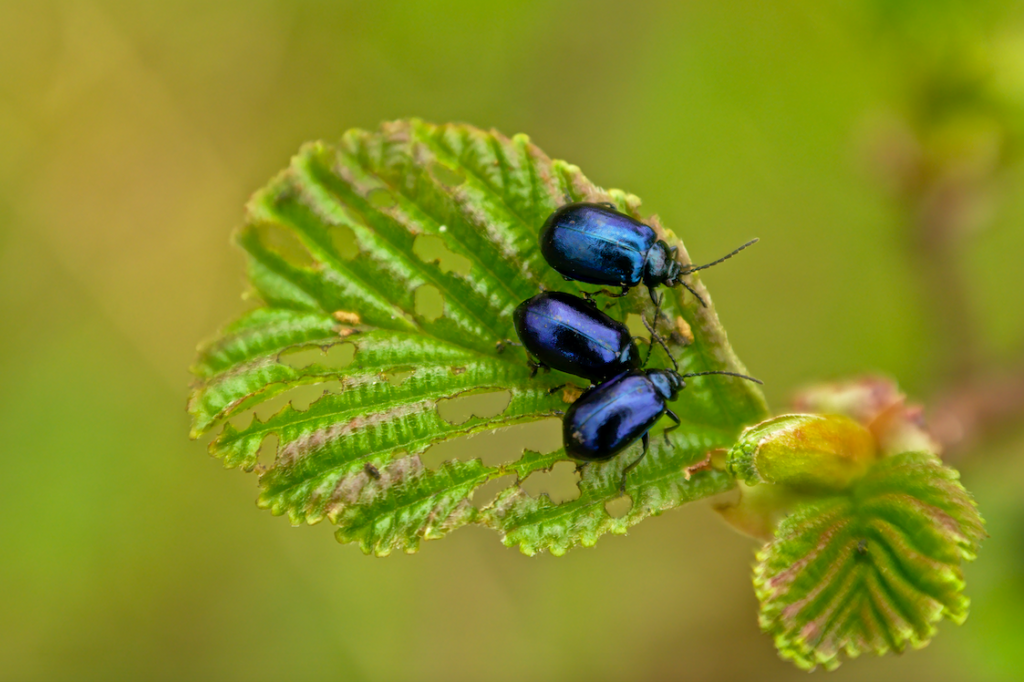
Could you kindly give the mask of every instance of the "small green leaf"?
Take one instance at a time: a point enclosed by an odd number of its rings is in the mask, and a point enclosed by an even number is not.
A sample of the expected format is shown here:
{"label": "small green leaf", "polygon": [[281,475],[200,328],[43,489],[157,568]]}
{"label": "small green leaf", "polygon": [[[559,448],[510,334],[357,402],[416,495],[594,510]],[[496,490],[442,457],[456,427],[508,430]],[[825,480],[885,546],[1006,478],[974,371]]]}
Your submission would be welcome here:
{"label": "small green leaf", "polygon": [[936,631],[935,624],[945,616],[959,624],[967,617],[969,600],[964,594],[963,561],[974,560],[984,533],[983,522],[970,496],[958,482],[958,474],[929,453],[905,453],[880,460],[847,494],[801,504],[777,528],[776,537],[759,552],[754,583],[761,604],[760,621],[762,629],[772,634],[780,654],[802,668],[811,669],[820,664],[830,670],[839,665],[841,652],[852,658],[862,653],[880,654],[925,646]]}
{"label": "small green leaf", "polygon": [[[520,481],[566,458],[560,449],[486,467],[478,458],[427,469],[419,457],[430,445],[470,433],[556,416],[565,410],[569,393],[548,391],[575,378],[554,372],[532,376],[522,349],[497,350],[496,343],[515,336],[510,315],[518,304],[542,290],[580,291],[545,264],[536,239],[546,216],[566,201],[608,201],[639,219],[639,198],[593,185],[575,166],[548,158],[522,134],[511,139],[464,125],[434,126],[415,120],[387,123],[377,132],[348,131],[338,144],[314,143],[304,146],[286,169],[252,197],[236,242],[247,252],[249,281],[263,306],[243,316],[201,349],[193,371],[198,380],[189,403],[194,438],[221,426],[209,449],[228,466],[259,472],[259,505],[298,524],[329,520],[338,525],[337,538],[379,555],[416,547],[473,521],[493,528],[526,553],[592,544],[603,532],[621,532],[646,517],[728,488],[732,480],[720,471],[688,471],[714,449],[731,447],[740,428],[766,417],[763,396],[751,383],[724,377],[696,377],[672,408],[684,421],[666,445],[657,426],[651,455],[630,474],[627,491],[634,502],[628,514],[614,519],[604,506],[619,496],[618,475],[639,453],[639,445],[610,462],[585,468],[579,498],[556,504],[544,497],[532,498],[514,484],[479,512],[468,502],[479,485],[512,473]],[[730,349],[713,307],[704,309],[680,287],[667,295],[660,327],[671,331],[670,346],[685,371],[745,371]],[[484,391],[506,391],[510,400],[502,413],[451,424],[437,410],[448,398]],[[621,320],[631,313],[654,313],[647,292],[639,289],[613,302],[609,312]],[[259,465],[260,451],[275,436],[278,448],[273,463]],[[318,393],[308,408],[292,397],[304,387]],[[661,231],[686,259],[685,249],[671,233]],[[688,282],[710,303],[697,276]],[[665,367],[667,359],[659,348],[652,364]],[[660,231],[656,217],[645,220]]]}

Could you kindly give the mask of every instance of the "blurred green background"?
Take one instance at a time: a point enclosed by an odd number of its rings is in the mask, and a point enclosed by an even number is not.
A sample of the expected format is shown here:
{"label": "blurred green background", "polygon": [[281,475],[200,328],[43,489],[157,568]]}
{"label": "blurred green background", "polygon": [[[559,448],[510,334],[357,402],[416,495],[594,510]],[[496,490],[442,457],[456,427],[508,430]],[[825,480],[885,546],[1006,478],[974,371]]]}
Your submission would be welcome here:
{"label": "blurred green background", "polygon": [[[296,528],[255,508],[255,478],[225,469],[188,438],[185,403],[195,345],[243,309],[243,258],[228,242],[248,196],[284,166],[302,142],[408,115],[527,133],[547,154],[576,163],[598,184],[633,191],[681,237],[696,260],[707,260],[756,235],[760,245],[704,277],[736,349],[778,410],[805,383],[875,371],[895,376],[913,399],[931,406],[993,381],[1007,390],[992,429],[954,423],[951,455],[987,517],[992,537],[967,573],[973,614],[961,629],[947,623],[925,651],[847,663],[829,679],[992,680],[1024,679],[1024,433],[1018,375],[1024,356],[1021,262],[1024,250],[1024,171],[1019,161],[1024,102],[1024,15],[1019,2],[820,2],[435,2],[0,0],[0,430],[4,445],[0,507],[0,680],[163,679],[707,679],[804,679],[758,630],[749,573],[755,545],[727,528],[706,504],[695,504],[563,557],[524,558],[485,529],[467,528],[412,555],[376,560],[333,542],[330,525]],[[484,435],[468,441],[469,453],[502,440]]]}

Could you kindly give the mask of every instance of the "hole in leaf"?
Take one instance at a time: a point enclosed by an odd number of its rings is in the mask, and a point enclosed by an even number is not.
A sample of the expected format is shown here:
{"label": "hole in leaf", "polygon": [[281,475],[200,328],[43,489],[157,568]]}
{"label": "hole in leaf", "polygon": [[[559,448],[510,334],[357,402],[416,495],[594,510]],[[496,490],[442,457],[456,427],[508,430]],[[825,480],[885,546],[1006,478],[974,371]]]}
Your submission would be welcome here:
{"label": "hole in leaf", "polygon": [[436,180],[442,184],[450,188],[458,187],[465,181],[465,177],[461,174],[446,166],[436,161],[430,164],[430,172]]}
{"label": "hole in leaf", "polygon": [[405,367],[397,367],[383,373],[384,378],[391,386],[395,387],[399,386],[403,383],[415,373],[415,368]]}
{"label": "hole in leaf", "polygon": [[626,516],[632,508],[632,499],[627,495],[623,494],[605,503],[604,508],[610,516],[617,519]]}
{"label": "hole in leaf", "polygon": [[229,418],[228,423],[235,429],[239,431],[249,427],[251,424],[255,413],[251,410],[246,410]]}
{"label": "hole in leaf", "polygon": [[417,288],[414,295],[414,302],[415,312],[429,322],[435,321],[444,313],[444,298],[440,291],[432,285],[426,284]]}
{"label": "hole in leaf", "polygon": [[275,433],[271,433],[264,437],[257,455],[257,463],[259,468],[268,469],[273,467],[276,459],[279,442],[279,436]]}
{"label": "hole in leaf", "polygon": [[276,253],[283,259],[293,266],[307,269],[313,266],[316,262],[306,247],[296,235],[279,225],[271,223],[261,223],[254,227],[259,241],[268,249]]}
{"label": "hole in leaf", "polygon": [[633,313],[629,313],[626,317],[625,323],[632,336],[640,336],[645,338],[649,337],[649,334],[644,326],[639,314]]}
{"label": "hole in leaf", "polygon": [[228,422],[237,430],[243,430],[251,425],[254,417],[260,421],[265,422],[284,408],[287,404],[291,403],[293,408],[299,411],[306,411],[311,404],[322,397],[326,393],[339,394],[343,389],[341,382],[337,380],[328,380],[322,382],[297,385],[229,418]]}
{"label": "hole in leaf", "polygon": [[516,480],[515,475],[506,475],[487,482],[475,489],[472,494],[472,503],[477,509],[481,509],[493,501],[497,494],[515,484]]}
{"label": "hole in leaf", "polygon": [[546,493],[553,503],[557,504],[579,498],[580,491],[578,486],[579,476],[576,472],[576,466],[570,462],[557,462],[549,472],[537,471],[530,473],[520,486],[533,497],[539,497],[542,493]]}
{"label": "hole in leaf", "polygon": [[391,208],[397,205],[397,200],[389,190],[382,188],[375,188],[369,192],[367,198],[370,204],[376,208]]}
{"label": "hole in leaf", "polygon": [[355,234],[351,228],[343,225],[332,225],[329,229],[329,235],[334,250],[340,258],[347,260],[351,260],[357,256],[359,252],[359,246]]}
{"label": "hole in leaf", "polygon": [[261,421],[265,421],[278,412],[289,402],[296,411],[306,411],[312,403],[318,400],[327,393],[338,394],[343,390],[341,382],[336,380],[331,380],[324,382],[298,385],[286,391],[255,407],[254,411]]}
{"label": "hole in leaf", "polygon": [[300,370],[319,362],[321,358],[325,355],[321,348],[317,347],[311,348],[303,348],[291,350],[287,350],[281,353],[278,358],[279,363],[287,365],[292,368]]}
{"label": "hole in leaf", "polygon": [[442,399],[437,402],[437,412],[442,419],[450,424],[456,425],[464,423],[474,416],[483,419],[493,418],[499,415],[507,409],[511,400],[511,394],[510,390],[490,391],[483,389],[474,389],[455,397]]}
{"label": "hole in leaf", "polygon": [[550,418],[455,438],[432,445],[420,456],[425,467],[436,470],[445,462],[456,458],[465,462],[479,457],[485,466],[493,467],[516,461],[522,454],[523,450],[527,449],[544,454],[554,451],[562,446],[561,419]]}
{"label": "hole in leaf", "polygon": [[303,347],[283,351],[278,358],[279,362],[295,369],[300,370],[315,365],[329,369],[341,369],[351,364],[355,355],[355,346],[350,343],[340,343],[325,347]]}
{"label": "hole in leaf", "polygon": [[469,274],[472,262],[467,258],[449,250],[443,239],[435,235],[419,234],[416,238],[413,245],[413,252],[422,260],[427,263],[436,263],[443,273],[454,272],[464,276]]}

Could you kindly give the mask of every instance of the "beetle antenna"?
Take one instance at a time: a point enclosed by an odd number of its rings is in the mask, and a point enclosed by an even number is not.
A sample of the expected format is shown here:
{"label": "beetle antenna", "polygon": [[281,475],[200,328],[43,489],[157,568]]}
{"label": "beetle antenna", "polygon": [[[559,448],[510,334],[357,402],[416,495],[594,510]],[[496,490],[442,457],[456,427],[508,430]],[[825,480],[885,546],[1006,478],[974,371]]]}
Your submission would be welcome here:
{"label": "beetle antenna", "polygon": [[[683,281],[679,280],[678,283],[681,285],[691,293],[703,307],[707,307],[706,302],[702,298],[696,291]],[[687,272],[685,273],[681,273],[681,275],[690,274]]]}
{"label": "beetle antenna", "polygon": [[763,381],[746,375],[725,371],[706,371],[704,372],[689,373],[680,375],[681,378],[685,378],[699,376],[712,375],[716,374],[732,376],[745,379],[763,386]]}
{"label": "beetle antenna", "polygon": [[656,342],[662,346],[670,360],[674,366],[677,373],[678,373],[679,368],[678,364],[664,340],[656,332],[641,314],[641,319],[644,325],[650,333],[652,340],[649,347],[647,357],[644,364],[645,366],[649,360],[653,349],[654,342]]}
{"label": "beetle antenna", "polygon": [[754,244],[760,240],[758,238],[754,238],[726,255],[710,263],[698,266],[684,266],[684,268],[680,275],[685,275],[714,266],[730,258],[746,248]]}

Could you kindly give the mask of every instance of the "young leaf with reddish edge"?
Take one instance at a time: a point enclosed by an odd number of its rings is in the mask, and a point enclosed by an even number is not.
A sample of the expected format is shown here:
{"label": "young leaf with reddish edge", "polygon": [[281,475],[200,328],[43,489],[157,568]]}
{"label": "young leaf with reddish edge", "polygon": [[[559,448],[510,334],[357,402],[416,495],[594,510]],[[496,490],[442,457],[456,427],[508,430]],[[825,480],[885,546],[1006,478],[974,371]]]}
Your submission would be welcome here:
{"label": "young leaf with reddish edge", "polygon": [[[537,231],[554,208],[569,201],[612,202],[621,211],[642,219],[636,196],[595,186],[575,166],[548,158],[522,134],[512,138],[462,125],[434,125],[409,119],[388,123],[375,132],[351,130],[336,144],[305,144],[288,168],[252,197],[236,241],[247,252],[249,280],[262,306],[244,316],[203,347],[193,370],[198,380],[189,404],[195,438],[223,425],[209,447],[227,466],[259,471],[259,505],[298,524],[331,520],[341,542],[356,541],[368,554],[415,550],[421,540],[438,538],[470,522],[494,528],[526,554],[592,544],[605,532],[621,533],[644,518],[731,487],[732,479],[719,470],[688,471],[712,450],[730,447],[743,426],[763,419],[768,412],[758,387],[741,380],[710,376],[693,381],[672,407],[684,420],[667,445],[656,426],[652,454],[628,476],[627,491],[634,503],[626,515],[613,519],[604,506],[619,496],[618,475],[639,453],[639,444],[607,463],[587,466],[578,498],[557,504],[510,487],[479,512],[467,502],[479,485],[514,472],[519,480],[566,457],[560,451],[486,467],[477,459],[427,469],[419,456],[431,445],[458,436],[555,416],[565,410],[564,393],[548,390],[573,378],[554,372],[533,377],[522,349],[497,350],[496,343],[515,336],[510,314],[519,303],[542,290],[581,291],[549,268],[538,250]],[[669,345],[685,372],[716,370],[746,372],[729,347],[709,295],[696,275],[687,280],[710,306],[705,309],[681,288],[667,291],[660,328],[690,331],[671,335]],[[436,410],[444,399],[480,389],[509,391],[509,405],[500,413],[450,424]],[[610,313],[622,320],[630,313],[654,313],[645,291],[612,301]],[[267,408],[304,387],[326,392],[306,408],[293,399],[274,413]],[[269,435],[279,439],[274,461],[260,466],[259,453]],[[681,243],[652,217],[644,219],[687,258]],[[426,254],[446,251],[456,268]],[[338,350],[348,353],[345,364],[327,361]],[[659,348],[653,364],[666,367],[668,360]],[[441,301],[431,313],[419,299]],[[401,372],[405,378],[394,385],[386,377]]]}
{"label": "young leaf with reddish edge", "polygon": [[862,653],[880,654],[925,646],[935,633],[935,624],[944,617],[961,624],[967,616],[969,601],[964,594],[963,562],[974,560],[985,531],[972,499],[959,483],[956,471],[943,465],[931,453],[906,453],[881,460],[848,494],[800,504],[779,525],[775,538],[758,553],[754,582],[761,605],[760,627],[773,636],[781,656],[808,670],[820,665],[832,670],[839,665],[841,652],[852,658]]}

